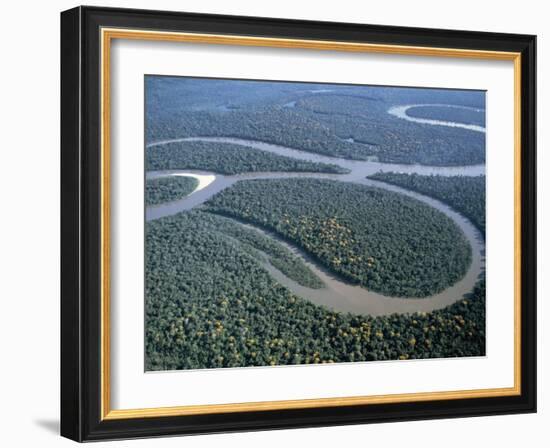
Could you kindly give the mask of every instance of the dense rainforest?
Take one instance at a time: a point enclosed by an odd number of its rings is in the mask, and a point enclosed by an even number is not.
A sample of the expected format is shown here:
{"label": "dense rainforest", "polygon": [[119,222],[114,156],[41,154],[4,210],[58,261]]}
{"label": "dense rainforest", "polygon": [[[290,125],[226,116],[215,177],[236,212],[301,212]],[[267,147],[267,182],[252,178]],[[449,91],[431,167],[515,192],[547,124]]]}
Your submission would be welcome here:
{"label": "dense rainforest", "polygon": [[273,179],[240,181],[210,199],[205,205],[207,210],[236,217],[272,230],[304,249],[332,271],[351,281],[377,292],[391,296],[424,297],[443,290],[463,277],[471,261],[471,249],[461,230],[444,214],[414,199],[395,193],[367,186],[322,179]]}
{"label": "dense rainforest", "polygon": [[195,190],[198,185],[198,181],[196,178],[188,176],[172,176],[146,180],[145,197],[145,203],[149,206],[177,200],[186,196]]}
{"label": "dense rainforest", "polygon": [[[257,140],[326,155],[361,160],[375,158],[382,162],[447,166],[484,163],[485,157],[485,134],[454,127],[433,126],[410,122],[390,115],[387,111],[395,104],[430,102],[481,108],[485,106],[484,92],[479,92],[316,84],[231,81],[231,88],[227,88],[228,81],[147,77],[146,102],[146,139],[148,143],[168,139],[202,136],[232,137]],[[475,120],[478,113],[470,109],[447,108],[443,113],[460,113],[460,119]]]}
{"label": "dense rainforest", "polygon": [[[295,282],[319,295],[330,291],[304,260],[309,257],[323,266],[322,273],[385,295],[423,299],[445,289],[463,277],[472,261],[472,248],[458,226],[443,213],[415,199],[379,188],[341,181],[308,178],[298,173],[295,178],[239,181],[192,210],[145,222],[145,367],[147,371],[476,356],[485,356],[485,282],[483,269],[470,294],[457,296],[454,304],[435,311],[398,314],[377,317],[339,312],[297,296]],[[145,77],[145,153],[146,171],[201,170],[227,175],[264,172],[324,173],[343,174],[349,171],[337,165],[304,161],[236,144],[212,141],[164,141],[194,137],[231,137],[266,142],[323,155],[362,161],[443,166],[485,164],[485,133],[465,129],[411,122],[388,113],[395,105],[424,105],[406,110],[411,117],[485,125],[485,92],[477,91],[149,76]],[[429,195],[455,208],[485,233],[485,177],[469,178],[378,173],[371,178]],[[195,178],[170,176],[146,182],[146,205],[152,205],[179,199],[198,187]],[[276,280],[282,272],[291,281],[288,288]]]}
{"label": "dense rainforest", "polygon": [[448,89],[431,89],[366,85],[356,85],[317,83],[259,81],[228,79],[217,79],[193,77],[145,75],[146,109],[160,121],[164,121],[178,111],[229,110],[243,110],[265,105],[284,105],[301,96],[328,94],[353,95],[392,104],[449,104],[480,108],[485,108],[485,93],[481,91]]}
{"label": "dense rainforest", "polygon": [[[326,126],[333,133],[341,138],[352,139],[356,142],[355,146],[365,145],[378,160],[387,163],[401,163],[406,164],[415,163],[438,166],[465,165],[483,163],[485,159],[485,135],[479,132],[453,127],[427,125],[404,120],[388,113],[389,105],[383,102],[354,95],[340,95],[330,94],[305,96],[297,101],[295,108]],[[461,110],[462,114],[476,115],[474,111],[465,109],[445,108],[453,110]]]}
{"label": "dense rainforest", "polygon": [[248,228],[241,223],[228,218],[208,213],[204,213],[196,212],[202,221],[200,228],[203,230],[208,227],[214,232],[221,232],[226,236],[234,239],[238,241],[242,248],[262,261],[267,261],[291,279],[295,281],[299,284],[311,288],[320,288],[324,286],[322,282],[308,269],[300,259],[283,246],[279,244],[271,238],[264,235],[253,229]]}
{"label": "dense rainforest", "polygon": [[182,112],[175,114],[169,120],[158,123],[153,122],[147,123],[147,139],[151,142],[160,140],[184,137],[208,136],[232,137],[256,140],[325,155],[355,159],[364,160],[373,155],[372,151],[368,148],[343,141],[333,134],[329,128],[313,118],[291,108],[272,106],[266,106],[261,108],[254,108],[250,110],[225,112],[206,111],[192,112]]}
{"label": "dense rainforest", "polygon": [[470,219],[473,223],[481,232],[485,237],[486,209],[486,176],[480,176],[473,177],[469,176],[443,176],[435,175],[427,176],[415,174],[389,173],[384,173],[380,172],[370,176],[369,178],[389,183],[433,197],[446,203]]}
{"label": "dense rainforest", "polygon": [[224,229],[213,232],[207,213],[189,212],[149,222],[146,229],[146,370],[163,370],[344,362],[361,361],[472,356],[485,355],[485,286],[482,280],[469,297],[457,297],[456,304],[434,312],[372,317],[339,313],[313,304],[296,296],[273,280],[263,266],[261,260],[247,249],[248,241],[226,235]]}
{"label": "dense rainforest", "polygon": [[335,173],[347,173],[346,169],[336,165],[312,162],[283,156],[252,148],[234,144],[218,142],[188,141],[182,141],[151,147],[146,150],[146,170],[158,170],[192,169],[212,171],[227,175],[250,172],[274,171],[285,172],[312,172]]}

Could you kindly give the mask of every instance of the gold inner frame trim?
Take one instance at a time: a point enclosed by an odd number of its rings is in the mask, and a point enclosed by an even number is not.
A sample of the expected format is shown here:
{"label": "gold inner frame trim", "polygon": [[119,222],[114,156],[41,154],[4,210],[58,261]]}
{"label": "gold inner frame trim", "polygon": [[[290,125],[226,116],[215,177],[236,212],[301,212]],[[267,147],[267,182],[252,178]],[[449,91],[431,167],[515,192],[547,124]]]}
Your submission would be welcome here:
{"label": "gold inner frame trim", "polygon": [[[260,411],[393,403],[421,402],[425,401],[513,396],[521,394],[521,174],[521,53],[462,49],[312,40],[254,37],[248,36],[149,31],[134,29],[102,28],[101,33],[101,228],[101,370],[101,420],[108,420]],[[374,53],[435,57],[448,57],[513,61],[514,65],[514,265],[515,278],[514,299],[514,387],[501,388],[360,396],[219,404],[127,409],[111,409],[110,326],[110,132],[110,49],[112,39],[121,39],[227,45]]]}

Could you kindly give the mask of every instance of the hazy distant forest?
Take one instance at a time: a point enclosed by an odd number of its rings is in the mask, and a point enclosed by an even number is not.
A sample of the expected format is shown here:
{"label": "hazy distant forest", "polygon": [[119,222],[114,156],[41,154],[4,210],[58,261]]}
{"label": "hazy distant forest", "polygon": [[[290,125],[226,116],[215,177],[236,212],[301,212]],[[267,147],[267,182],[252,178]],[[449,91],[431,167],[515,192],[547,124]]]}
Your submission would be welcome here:
{"label": "hazy distant forest", "polygon": [[145,350],[146,370],[195,369],[475,356],[485,355],[485,92],[473,91],[146,76],[145,152],[146,170]]}

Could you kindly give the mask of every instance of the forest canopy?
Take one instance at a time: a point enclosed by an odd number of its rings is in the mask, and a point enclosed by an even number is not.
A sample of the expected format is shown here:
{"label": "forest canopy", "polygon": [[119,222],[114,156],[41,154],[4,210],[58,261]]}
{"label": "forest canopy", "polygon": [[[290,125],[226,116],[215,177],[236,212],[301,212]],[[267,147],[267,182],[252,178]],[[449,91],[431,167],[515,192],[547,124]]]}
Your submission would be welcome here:
{"label": "forest canopy", "polygon": [[155,205],[180,199],[188,195],[196,189],[199,183],[196,178],[188,176],[171,176],[169,177],[165,177],[153,179],[148,179],[146,182],[145,195],[145,202],[147,206]]}
{"label": "forest canopy", "polygon": [[[389,105],[379,100],[352,95],[331,94],[306,96],[296,102],[296,110],[302,110],[305,115],[320,122],[333,133],[341,138],[352,138],[355,142],[369,147],[372,155],[376,156],[379,161],[387,163],[401,163],[406,164],[417,163],[425,165],[444,166],[477,164],[485,162],[485,133],[454,127],[426,125],[398,118],[388,113]],[[443,120],[445,116],[439,117],[434,112],[432,118]],[[461,108],[463,114],[475,113]],[[447,107],[446,111],[459,109]]]}
{"label": "forest canopy", "polygon": [[[199,170],[217,173],[212,188],[205,188],[187,200],[166,207],[172,215],[159,219],[147,212],[145,227],[145,370],[194,369],[479,356],[485,355],[485,285],[483,261],[472,270],[479,274],[475,285],[471,275],[459,286],[470,294],[455,294],[447,288],[462,279],[472,263],[472,247],[459,226],[444,213],[416,198],[390,191],[385,182],[438,199],[470,219],[485,234],[485,177],[469,178],[379,173],[369,177],[380,181],[381,188],[364,185],[374,163],[433,165],[425,171],[438,171],[437,167],[458,166],[464,171],[485,163],[485,133],[459,127],[426,125],[391,114],[395,107],[422,105],[405,110],[410,117],[483,125],[486,99],[483,91],[214,79],[146,75],[145,80],[145,168],[151,179],[170,170]],[[147,206],[178,200],[198,188],[197,180],[188,174],[183,177],[172,176],[147,180],[145,193]],[[422,307],[437,308],[440,297],[455,304],[429,312],[401,313],[376,317],[336,311],[350,289],[369,299],[375,293],[380,309],[359,306],[352,308],[384,314],[385,299],[398,311],[409,310],[417,297]],[[336,164],[312,162],[291,157],[293,151],[264,151],[238,143],[236,139],[273,144],[330,157],[353,172]],[[333,301],[316,299],[344,289]]]}
{"label": "forest canopy", "polygon": [[347,173],[346,169],[332,164],[318,163],[286,157],[257,149],[229,143],[194,141],[181,141],[147,148],[146,155],[146,164],[147,170],[182,170],[189,169],[213,171],[217,173],[229,175],[241,173],[270,171],[289,172],[312,172],[335,173]]}
{"label": "forest canopy", "polygon": [[316,258],[333,272],[368,289],[392,296],[425,297],[443,290],[463,277],[471,261],[471,248],[464,235],[452,220],[437,210],[418,201],[399,194],[367,186],[322,179],[271,179],[240,181],[211,198],[205,205],[207,210],[236,217],[272,230],[294,243]]}
{"label": "forest canopy", "polygon": [[[325,155],[360,160],[367,160],[374,157],[380,162],[445,166],[478,164],[485,162],[485,137],[483,133],[454,127],[434,126],[411,122],[393,116],[387,112],[395,104],[440,103],[484,109],[485,105],[484,92],[435,89],[390,88],[325,84],[285,83],[148,77],[146,93],[146,139],[148,143],[175,138],[207,136],[230,137],[256,140]],[[459,115],[458,121],[477,120],[475,110],[448,108],[423,111],[408,109],[413,114],[430,113],[434,119],[450,119],[450,114]]]}
{"label": "forest canopy", "polygon": [[458,297],[455,304],[438,311],[375,317],[338,313],[299,298],[273,280],[257,258],[222,232],[211,232],[211,225],[201,212],[189,212],[146,223],[146,370],[165,370],[299,364],[473,356],[485,355],[485,285],[482,281],[469,298]]}
{"label": "forest canopy", "polygon": [[387,173],[380,172],[370,176],[369,178],[389,183],[433,197],[446,203],[470,219],[485,237],[486,207],[486,176],[445,176],[435,175],[427,176],[415,174]]}

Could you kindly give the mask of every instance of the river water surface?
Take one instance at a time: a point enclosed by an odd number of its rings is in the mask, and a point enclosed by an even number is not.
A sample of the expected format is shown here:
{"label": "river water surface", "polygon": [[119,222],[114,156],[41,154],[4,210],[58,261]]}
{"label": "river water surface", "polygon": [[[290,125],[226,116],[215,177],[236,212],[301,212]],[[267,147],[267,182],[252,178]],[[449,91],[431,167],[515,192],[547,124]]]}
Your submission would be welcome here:
{"label": "river water surface", "polygon": [[445,107],[470,110],[479,112],[483,109],[465,106],[438,104],[414,104],[412,105],[402,105],[393,107],[388,110],[388,113],[398,118],[417,123],[442,126],[461,128],[484,133],[486,132],[485,127],[477,125],[454,122],[432,119],[414,117],[407,114],[407,110],[417,107]]}

